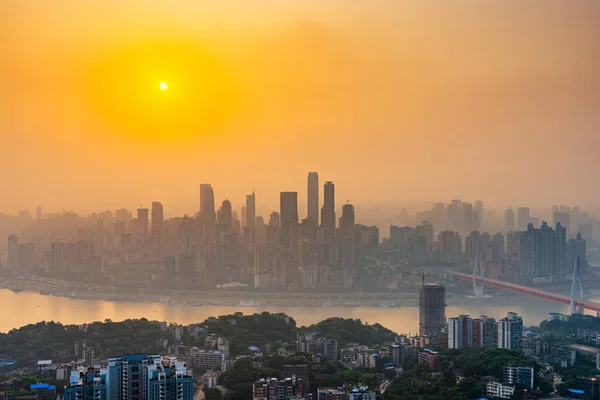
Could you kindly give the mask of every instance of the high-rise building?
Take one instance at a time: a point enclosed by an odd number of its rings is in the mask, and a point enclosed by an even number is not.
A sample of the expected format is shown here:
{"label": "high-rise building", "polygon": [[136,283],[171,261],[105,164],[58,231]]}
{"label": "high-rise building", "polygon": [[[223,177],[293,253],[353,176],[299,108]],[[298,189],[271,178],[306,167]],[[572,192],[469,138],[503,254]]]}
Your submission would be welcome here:
{"label": "high-rise building", "polygon": [[138,354],[129,354],[118,357],[110,357],[108,360],[108,371],[107,394],[109,399],[146,400],[148,395],[147,389],[148,373],[148,366],[160,362],[160,356],[156,355]]}
{"label": "high-rise building", "polygon": [[184,364],[168,357],[157,363],[148,365],[148,378],[147,382],[148,390],[147,400],[193,400],[194,396],[194,385],[193,378],[188,374],[187,369]]}
{"label": "high-rise building", "polygon": [[293,248],[291,241],[293,228],[297,227],[298,223],[297,193],[298,192],[280,192],[280,216],[281,220],[280,227],[280,244],[287,248]]}
{"label": "high-rise building", "polygon": [[204,225],[210,229],[214,228],[216,221],[216,215],[215,206],[214,193],[213,188],[209,185],[203,189],[201,184],[201,193],[203,197],[202,200],[202,205],[201,214]]}
{"label": "high-rise building", "polygon": [[335,209],[335,186],[333,182],[329,181],[324,184],[324,201],[323,206],[321,212],[321,225],[324,229],[324,234],[330,238],[335,237],[336,224]]}
{"label": "high-rise building", "polygon": [[69,381],[69,385],[65,387],[63,400],[108,400],[107,387],[108,369],[103,369],[98,372],[85,371],[84,368],[76,371],[72,371]]}
{"label": "high-rise building", "polygon": [[497,262],[501,260],[505,253],[505,236],[498,232],[492,237],[492,241],[491,245],[492,245],[491,259],[493,262]]}
{"label": "high-rise building", "polygon": [[472,331],[473,335],[472,344],[473,348],[494,348],[498,347],[498,324],[495,319],[486,316],[482,316],[479,318],[472,321]]}
{"label": "high-rise building", "polygon": [[204,201],[203,201],[205,193],[208,188],[211,188],[211,184],[200,184],[200,191],[199,196],[200,206],[199,210],[201,215],[204,209]]}
{"label": "high-rise building", "polygon": [[520,240],[520,250],[519,257],[520,271],[522,275],[537,277],[549,276],[553,274],[561,274],[567,272],[568,268],[567,261],[566,236],[566,230],[559,222],[553,230],[546,222],[542,222],[542,226],[538,229],[534,228],[533,224],[529,224],[527,230],[522,232]]}
{"label": "high-rise building", "polygon": [[475,230],[475,221],[473,208],[472,204],[468,203],[461,203],[462,207],[462,221],[461,225],[462,231],[466,233]]}
{"label": "high-rise building", "polygon": [[230,201],[226,199],[225,199],[222,203],[219,214],[220,218],[220,223],[225,224],[228,228],[231,227],[232,221],[232,206]]}
{"label": "high-rise building", "polygon": [[255,193],[253,192],[252,194],[246,195],[246,218],[245,222],[246,226],[250,228],[254,228],[255,226],[255,219],[256,215],[255,208]]}
{"label": "high-rise building", "polygon": [[570,213],[568,212],[554,211],[553,214],[553,221],[554,225],[555,225],[559,223],[564,227],[566,228],[568,233],[570,230]]}
{"label": "high-rise building", "polygon": [[148,229],[149,221],[149,210],[146,208],[139,208],[137,211],[138,227],[141,235],[147,235],[149,231]]}
{"label": "high-rise building", "polygon": [[509,257],[513,255],[519,255],[520,253],[522,231],[512,231],[507,234],[506,252]]}
{"label": "high-rise building", "polygon": [[472,341],[473,337],[473,320],[467,315],[461,315],[457,317],[448,319],[448,348],[454,349],[467,348],[473,347]]}
{"label": "high-rise building", "polygon": [[36,209],[36,220],[38,220],[38,221],[42,219],[42,210],[41,206],[38,206]]}
{"label": "high-rise building", "polygon": [[313,223],[316,227],[319,223],[319,181],[317,172],[309,172],[308,177],[308,203],[307,217],[312,220]]}
{"label": "high-rise building", "polygon": [[164,219],[163,205],[159,202],[153,202],[152,204],[151,219],[151,223],[153,228],[163,223]]}
{"label": "high-rise building", "polygon": [[419,305],[419,315],[420,321],[419,326],[421,335],[425,336],[437,334],[441,333],[445,327],[446,319],[445,312],[446,306],[445,287],[441,285],[424,285],[420,288]]}
{"label": "high-rise building", "polygon": [[520,231],[524,231],[527,230],[528,226],[531,221],[530,220],[530,209],[526,207],[519,207],[517,211],[518,221],[518,227]]}
{"label": "high-rise building", "polygon": [[505,211],[505,230],[507,233],[515,230],[515,214],[513,209],[509,208]]}
{"label": "high-rise building", "polygon": [[483,227],[484,210],[484,206],[482,201],[479,200],[475,202],[475,224],[474,229],[481,230]]}
{"label": "high-rise building", "polygon": [[498,348],[502,348],[512,350],[521,351],[523,347],[522,343],[523,327],[523,319],[515,313],[509,312],[506,317],[498,321]]}
{"label": "high-rise building", "polygon": [[341,238],[350,237],[355,237],[355,218],[354,205],[347,203],[342,208],[342,215],[340,218],[340,226],[339,224]]}
{"label": "high-rise building", "polygon": [[575,259],[577,255],[579,258],[580,265],[585,265],[587,262],[587,241],[583,238],[581,233],[579,232],[575,238],[569,240],[567,244],[567,250],[568,266],[569,268],[565,271],[568,273],[573,273],[572,269],[575,264]]}
{"label": "high-rise building", "polygon": [[273,212],[270,214],[270,218],[266,228],[266,240],[267,244],[274,245],[279,244],[280,236],[280,216],[278,212]]}

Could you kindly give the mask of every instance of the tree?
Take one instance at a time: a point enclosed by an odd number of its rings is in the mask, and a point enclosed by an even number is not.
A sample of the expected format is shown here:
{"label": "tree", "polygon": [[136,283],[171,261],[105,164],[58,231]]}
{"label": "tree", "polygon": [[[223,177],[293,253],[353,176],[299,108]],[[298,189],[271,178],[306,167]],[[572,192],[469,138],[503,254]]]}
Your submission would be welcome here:
{"label": "tree", "polygon": [[213,388],[204,388],[203,391],[205,396],[205,400],[221,400],[222,396],[221,392],[219,389]]}

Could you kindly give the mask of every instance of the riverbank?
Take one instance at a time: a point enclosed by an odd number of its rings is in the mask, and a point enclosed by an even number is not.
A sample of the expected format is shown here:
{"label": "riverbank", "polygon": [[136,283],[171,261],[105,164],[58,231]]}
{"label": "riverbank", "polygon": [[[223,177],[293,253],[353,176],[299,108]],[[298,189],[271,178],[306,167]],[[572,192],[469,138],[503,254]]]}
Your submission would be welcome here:
{"label": "riverbank", "polygon": [[[376,306],[384,308],[395,307],[413,307],[418,305],[418,286],[410,287],[403,291],[395,292],[372,293],[358,292],[354,293],[342,292],[313,292],[287,291],[283,292],[250,290],[174,290],[151,288],[129,288],[89,284],[45,278],[34,276],[21,276],[13,278],[6,278],[0,281],[0,288],[8,289],[16,293],[23,291],[44,295],[86,300],[102,300],[118,302],[130,302],[176,304],[181,304],[199,307],[206,306],[246,306],[250,307],[263,306],[282,306],[329,307],[338,306],[345,307]],[[448,299],[466,300],[466,293],[454,293],[450,287],[447,294]]]}

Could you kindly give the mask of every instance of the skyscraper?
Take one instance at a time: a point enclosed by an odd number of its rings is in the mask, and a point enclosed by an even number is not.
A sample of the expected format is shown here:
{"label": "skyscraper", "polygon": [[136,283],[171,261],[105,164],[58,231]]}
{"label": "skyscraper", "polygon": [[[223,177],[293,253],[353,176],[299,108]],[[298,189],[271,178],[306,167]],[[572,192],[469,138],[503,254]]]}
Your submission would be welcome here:
{"label": "skyscraper", "polygon": [[246,226],[250,228],[254,228],[255,226],[255,194],[253,191],[253,193],[246,196],[246,218],[245,222]]}
{"label": "skyscraper", "polygon": [[521,274],[536,277],[541,277],[564,273],[568,270],[567,259],[566,236],[566,230],[559,222],[556,226],[555,230],[548,226],[548,224],[544,221],[539,229],[534,228],[533,224],[529,224],[528,229],[521,234],[520,243],[519,261]]}
{"label": "skyscraper", "polygon": [[199,208],[201,215],[203,211],[203,200],[205,192],[208,188],[211,188],[211,184],[200,184],[200,191],[199,195],[200,201],[200,208]]}
{"label": "skyscraper", "polygon": [[193,378],[188,374],[186,366],[182,363],[172,359],[167,358],[158,363],[148,365],[148,379],[147,383],[148,387],[147,400],[192,400],[194,393],[194,385]]}
{"label": "skyscraper", "polygon": [[280,244],[287,248],[292,248],[294,247],[291,242],[292,228],[298,225],[297,192],[280,192],[280,216],[281,220],[280,227]]}
{"label": "skyscraper", "polygon": [[475,219],[475,224],[474,228],[480,230],[483,228],[484,208],[483,202],[479,200],[475,202],[475,214],[476,212]]}
{"label": "skyscraper", "polygon": [[442,332],[445,326],[446,321],[445,312],[446,305],[445,298],[445,287],[440,285],[424,285],[420,288],[419,305],[419,315],[420,321],[419,326],[420,330],[420,334],[425,336],[438,334]]}
{"label": "skyscraper", "polygon": [[108,372],[106,369],[102,369],[99,373],[89,372],[85,372],[85,370],[72,371],[69,381],[69,386],[65,386],[63,400],[108,400],[107,393],[107,384]]}
{"label": "skyscraper", "polygon": [[202,186],[201,184],[202,202],[202,207],[201,211],[202,219],[204,225],[210,228],[214,227],[216,220],[214,193],[213,188],[209,185],[202,190]]}
{"label": "skyscraper", "polygon": [[193,380],[183,363],[178,362],[171,358],[162,359],[159,355],[134,354],[129,354],[119,357],[112,357],[108,359],[108,377],[106,381],[106,399],[147,400],[193,400]]}
{"label": "skyscraper", "polygon": [[349,237],[354,237],[355,233],[355,217],[354,206],[348,203],[343,205],[342,210],[342,215],[340,219],[340,234],[342,238]]}
{"label": "skyscraper", "polygon": [[149,216],[148,217],[149,210],[146,208],[139,208],[137,211],[138,227],[139,225],[140,232],[143,236],[148,234]]}
{"label": "skyscraper", "polygon": [[319,195],[318,176],[317,172],[309,172],[308,177],[308,211],[307,215],[310,220],[311,218],[313,225],[317,226],[319,222]]}
{"label": "skyscraper", "polygon": [[220,211],[220,220],[219,222],[224,224],[228,227],[230,227],[232,222],[232,206],[230,201],[226,199],[222,202],[222,203]]}
{"label": "skyscraper", "polygon": [[324,184],[324,201],[323,206],[321,212],[321,224],[324,230],[324,234],[330,238],[335,237],[336,222],[335,211],[335,187],[333,182],[329,181]]}
{"label": "skyscraper", "polygon": [[473,337],[473,320],[467,315],[461,315],[457,317],[448,319],[448,348],[452,349],[469,348],[473,347],[472,339]]}
{"label": "skyscraper", "polygon": [[164,219],[163,206],[160,202],[153,202],[152,204],[151,219],[151,223],[153,228],[163,223]]}
{"label": "skyscraper", "polygon": [[518,229],[522,231],[523,231],[527,230],[528,226],[531,221],[530,220],[530,209],[526,207],[519,207],[517,212],[518,214]]}
{"label": "skyscraper", "polygon": [[482,316],[479,318],[472,321],[472,330],[473,334],[472,345],[475,348],[496,348],[498,344],[498,324],[495,319],[486,316]]}
{"label": "skyscraper", "polygon": [[514,211],[510,208],[508,208],[505,212],[505,231],[508,232],[514,231],[515,227],[515,215]]}
{"label": "skyscraper", "polygon": [[145,400],[147,395],[148,365],[160,362],[160,357],[156,355],[149,356],[145,354],[130,354],[119,357],[110,357],[108,360],[108,370],[109,376],[107,384],[107,398],[112,399]]}
{"label": "skyscraper", "polygon": [[513,312],[509,312],[506,317],[498,321],[498,348],[520,351],[522,348],[523,323],[522,318]]}

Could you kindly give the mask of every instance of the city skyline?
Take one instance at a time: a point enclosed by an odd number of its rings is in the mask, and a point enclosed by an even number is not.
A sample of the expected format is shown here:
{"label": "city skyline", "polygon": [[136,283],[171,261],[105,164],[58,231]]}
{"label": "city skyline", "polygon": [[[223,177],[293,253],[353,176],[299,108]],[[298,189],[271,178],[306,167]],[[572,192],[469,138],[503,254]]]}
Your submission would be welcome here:
{"label": "city skyline", "polygon": [[359,1],[343,6],[334,1],[281,4],[268,0],[260,0],[251,7],[239,0],[230,8],[215,2],[179,2],[177,7],[160,0],[141,7],[130,1],[111,1],[85,8],[76,0],[66,0],[51,6],[40,0],[27,4],[10,0],[0,6],[1,35],[8,38],[1,67],[3,74],[0,147],[7,150],[0,161],[0,178],[6,193],[0,200],[0,210],[12,213],[44,203],[46,209],[95,208],[104,204],[136,204],[142,199],[158,199],[165,204],[190,204],[197,195],[195,182],[207,181],[236,204],[253,188],[264,199],[276,199],[279,191],[305,188],[305,170],[316,171],[339,186],[339,198],[361,203],[419,201],[426,199],[477,198],[494,207],[523,204],[538,208],[552,202],[594,207],[600,188],[593,184],[595,177],[599,94],[597,41],[600,3],[582,1],[575,6],[562,2],[521,4],[495,1],[449,5],[438,1],[382,1],[374,9]]}

